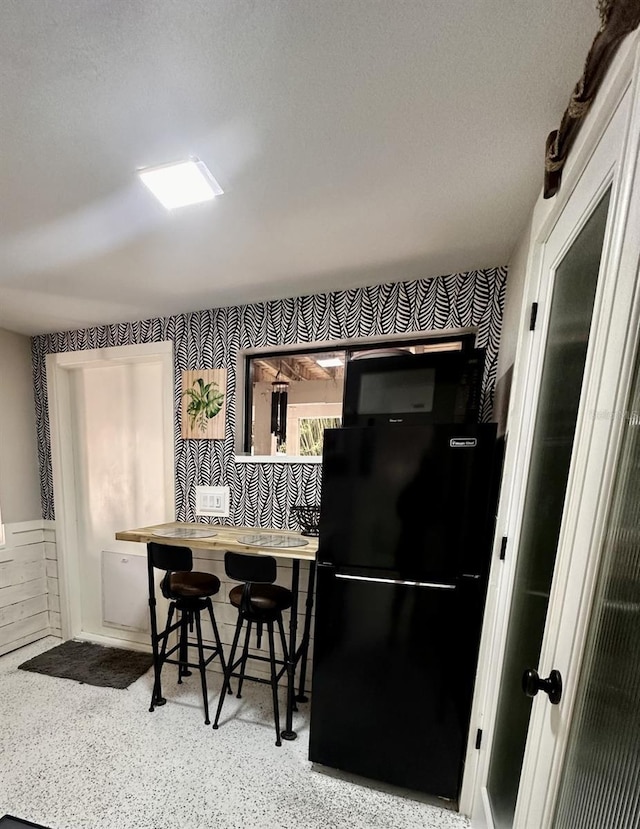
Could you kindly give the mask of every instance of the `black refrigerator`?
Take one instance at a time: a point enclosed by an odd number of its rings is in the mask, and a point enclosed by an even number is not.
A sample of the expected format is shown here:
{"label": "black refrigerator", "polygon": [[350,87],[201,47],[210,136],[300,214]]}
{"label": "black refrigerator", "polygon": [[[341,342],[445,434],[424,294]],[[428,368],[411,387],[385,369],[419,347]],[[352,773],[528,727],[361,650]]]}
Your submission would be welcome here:
{"label": "black refrigerator", "polygon": [[494,424],[460,425],[398,425],[326,430],[324,444],[309,755],[312,762],[454,800],[458,797],[467,737],[494,525],[501,454]]}

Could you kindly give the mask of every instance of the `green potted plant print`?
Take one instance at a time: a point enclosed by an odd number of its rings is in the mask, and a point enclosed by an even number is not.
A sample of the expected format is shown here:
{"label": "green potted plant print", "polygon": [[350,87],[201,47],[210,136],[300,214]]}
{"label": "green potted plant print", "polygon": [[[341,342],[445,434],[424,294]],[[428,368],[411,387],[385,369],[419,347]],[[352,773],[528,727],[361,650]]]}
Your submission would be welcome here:
{"label": "green potted plant print", "polygon": [[197,428],[202,433],[206,432],[208,421],[216,416],[222,408],[224,400],[224,394],[220,391],[216,382],[205,383],[202,378],[197,378],[193,386],[189,388],[182,394],[189,397],[187,412],[192,430]]}

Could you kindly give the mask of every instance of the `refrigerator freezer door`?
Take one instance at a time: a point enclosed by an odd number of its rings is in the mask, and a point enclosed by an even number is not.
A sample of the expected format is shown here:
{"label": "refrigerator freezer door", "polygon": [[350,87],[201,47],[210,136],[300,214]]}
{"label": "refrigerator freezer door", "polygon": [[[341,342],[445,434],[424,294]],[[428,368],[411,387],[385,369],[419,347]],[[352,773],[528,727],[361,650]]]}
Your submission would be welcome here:
{"label": "refrigerator freezer door", "polygon": [[332,564],[345,571],[358,573],[364,570],[388,571],[393,578],[450,582],[465,573],[485,576],[492,523],[489,515],[496,456],[494,424],[473,425],[399,426],[326,430],[324,445],[319,561]]}
{"label": "refrigerator freezer door", "polygon": [[312,761],[349,772],[452,799],[458,796],[469,718],[484,589],[475,582],[459,586],[408,584],[354,577],[344,578],[331,567],[319,567],[309,756]]}

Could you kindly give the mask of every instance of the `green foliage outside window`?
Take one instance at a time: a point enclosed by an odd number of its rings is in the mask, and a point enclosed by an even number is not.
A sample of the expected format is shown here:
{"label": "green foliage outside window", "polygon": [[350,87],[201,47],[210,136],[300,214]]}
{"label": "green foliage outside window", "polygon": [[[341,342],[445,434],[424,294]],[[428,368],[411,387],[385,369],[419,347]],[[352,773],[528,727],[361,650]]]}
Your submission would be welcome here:
{"label": "green foliage outside window", "polygon": [[300,455],[305,456],[317,456],[322,454],[324,430],[328,428],[336,428],[341,426],[341,419],[338,417],[316,417],[314,418],[300,418],[298,422],[299,424],[299,433]]}

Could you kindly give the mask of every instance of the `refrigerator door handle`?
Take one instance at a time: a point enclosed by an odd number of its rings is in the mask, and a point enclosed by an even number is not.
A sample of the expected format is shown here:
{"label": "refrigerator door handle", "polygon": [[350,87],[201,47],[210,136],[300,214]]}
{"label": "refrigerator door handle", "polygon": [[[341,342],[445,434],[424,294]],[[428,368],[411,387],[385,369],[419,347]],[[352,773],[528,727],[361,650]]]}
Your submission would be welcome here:
{"label": "refrigerator door handle", "polygon": [[395,585],[413,586],[423,588],[428,588],[448,590],[456,590],[456,584],[425,582],[391,579],[372,577],[358,576],[338,573],[334,576],[339,579],[388,584]]}

